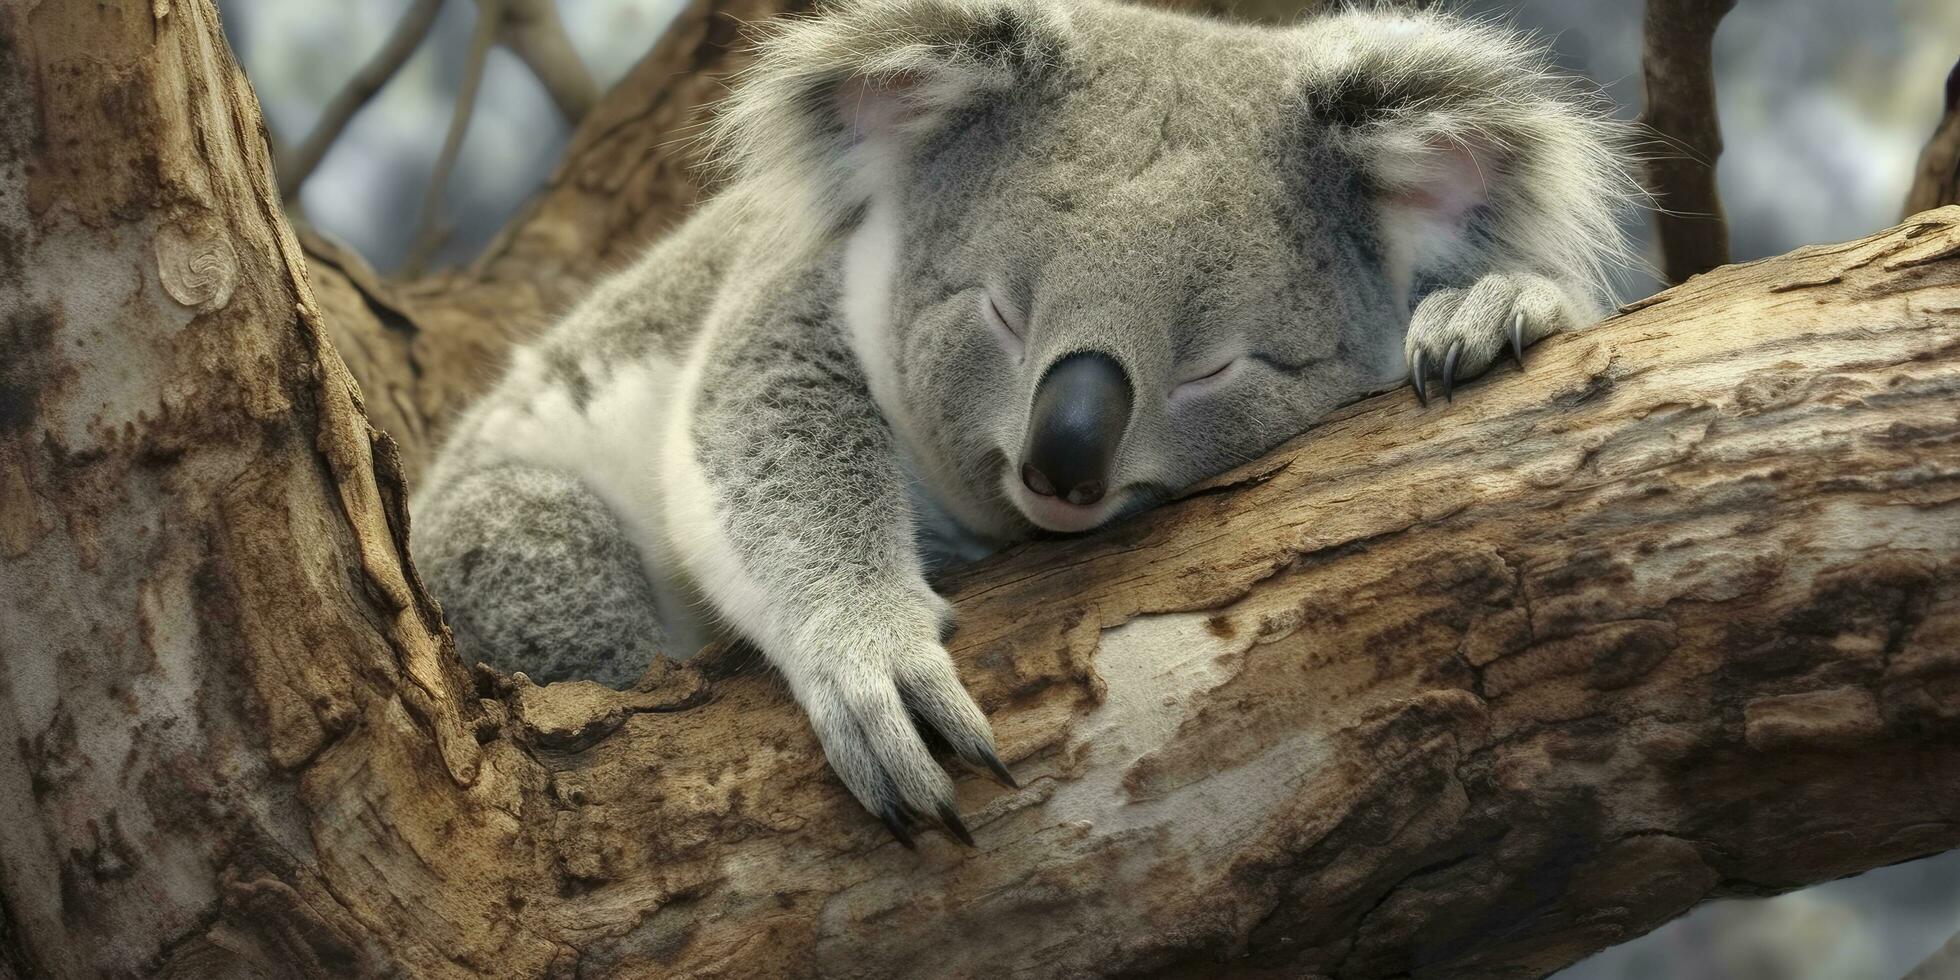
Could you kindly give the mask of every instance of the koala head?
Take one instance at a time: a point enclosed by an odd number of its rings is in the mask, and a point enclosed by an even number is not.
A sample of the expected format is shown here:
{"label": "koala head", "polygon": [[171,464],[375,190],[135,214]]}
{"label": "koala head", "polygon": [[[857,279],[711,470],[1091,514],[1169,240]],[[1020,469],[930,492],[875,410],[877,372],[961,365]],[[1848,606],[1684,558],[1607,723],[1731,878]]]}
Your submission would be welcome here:
{"label": "koala head", "polygon": [[[1476,263],[1478,250],[1523,249],[1523,261],[1585,262],[1598,251],[1560,255],[1562,224],[1514,236],[1478,216],[1491,208],[1557,210],[1569,203],[1533,185],[1518,146],[1537,144],[1544,121],[1501,108],[1542,73],[1515,38],[1428,15],[1347,14],[1282,29],[1218,23],[1099,0],[874,0],[791,25],[765,41],[760,65],[722,118],[723,133],[747,193],[785,224],[814,230],[838,252],[841,314],[877,397],[927,486],[966,525],[998,536],[1087,530],[1255,456],[1401,372],[1401,338],[1413,287]],[[1450,100],[1483,86],[1486,118],[1451,112]],[[1592,125],[1591,108],[1567,112]]]}

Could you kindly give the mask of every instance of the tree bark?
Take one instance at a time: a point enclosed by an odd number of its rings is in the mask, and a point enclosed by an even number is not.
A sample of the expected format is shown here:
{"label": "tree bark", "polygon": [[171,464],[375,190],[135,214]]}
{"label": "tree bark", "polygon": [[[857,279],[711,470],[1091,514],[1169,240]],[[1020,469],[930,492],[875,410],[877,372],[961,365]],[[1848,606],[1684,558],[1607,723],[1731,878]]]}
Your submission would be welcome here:
{"label": "tree bark", "polygon": [[1644,105],[1638,122],[1665,144],[1646,160],[1647,188],[1656,200],[1655,221],[1665,280],[1674,285],[1730,261],[1729,234],[1716,179],[1716,165],[1722,150],[1713,67],[1713,38],[1720,21],[1733,7],[1736,0],[1646,0],[1642,65]]}
{"label": "tree bark", "polygon": [[1944,93],[1944,115],[1919,157],[1904,209],[1905,217],[1948,204],[1960,203],[1960,60],[1946,78]]}
{"label": "tree bark", "polygon": [[[1355,406],[1265,459],[1099,536],[1022,547],[945,582],[962,615],[953,653],[1025,788],[959,782],[977,850],[932,837],[907,853],[849,800],[777,679],[735,650],[653,669],[629,692],[464,671],[409,560],[400,461],[331,344],[298,244],[284,225],[256,108],[206,1],[0,5],[0,719],[0,966],[22,976],[1000,975],[1537,976],[1719,895],[1770,893],[1960,846],[1960,208],[1943,208],[1869,239],[1718,270],[1533,352],[1527,379],[1501,369],[1448,409],[1421,411],[1403,390]],[[389,332],[420,290],[368,281],[343,299]],[[622,241],[643,221],[584,216],[585,242]],[[466,277],[550,245],[517,237]]]}

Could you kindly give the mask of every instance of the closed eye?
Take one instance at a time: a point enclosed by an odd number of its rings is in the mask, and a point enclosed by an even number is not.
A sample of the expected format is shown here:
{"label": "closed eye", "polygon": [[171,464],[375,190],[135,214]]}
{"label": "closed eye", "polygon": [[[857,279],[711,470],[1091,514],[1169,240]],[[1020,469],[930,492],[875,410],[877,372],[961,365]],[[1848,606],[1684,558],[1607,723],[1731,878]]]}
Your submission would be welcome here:
{"label": "closed eye", "polygon": [[1025,338],[1015,319],[1009,317],[1002,309],[989,290],[982,290],[983,316],[996,331],[1003,346],[1011,356],[1018,360],[1025,357]]}
{"label": "closed eye", "polygon": [[1229,376],[1235,373],[1235,368],[1241,363],[1242,358],[1235,357],[1204,373],[1181,381],[1172,391],[1172,398],[1195,396],[1227,380]]}

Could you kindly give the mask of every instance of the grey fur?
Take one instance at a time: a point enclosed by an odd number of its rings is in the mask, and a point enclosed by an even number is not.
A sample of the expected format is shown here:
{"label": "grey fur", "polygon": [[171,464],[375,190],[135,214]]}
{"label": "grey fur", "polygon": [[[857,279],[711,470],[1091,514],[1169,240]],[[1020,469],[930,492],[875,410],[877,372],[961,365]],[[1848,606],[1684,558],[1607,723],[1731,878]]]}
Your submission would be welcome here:
{"label": "grey fur", "polygon": [[636,679],[665,645],[650,586],[612,511],[574,477],[560,470],[506,464],[474,469],[446,486],[418,517],[448,533],[421,535],[416,554],[435,595],[523,597],[518,602],[461,602],[445,610],[459,647],[477,654],[502,671],[524,671],[540,684],[585,676],[616,684]]}
{"label": "grey fur", "polygon": [[[1604,270],[1624,256],[1615,217],[1632,199],[1617,132],[1594,99],[1549,71],[1543,51],[1515,34],[1434,14],[1345,12],[1280,30],[1213,23],[1100,0],[865,0],[775,27],[714,134],[731,186],[633,268],[603,284],[553,332],[518,353],[506,379],[462,420],[416,503],[418,556],[470,655],[510,668],[629,683],[663,633],[680,656],[721,627],[752,640],[782,670],[844,782],[867,807],[902,826],[949,806],[952,788],[912,726],[915,712],[975,765],[992,759],[992,734],[939,643],[949,607],[926,586],[925,569],[1038,533],[1103,523],[1259,453],[1398,375],[1418,352],[1437,365],[1454,348],[1459,378],[1492,364],[1521,312],[1529,339],[1590,322],[1604,306]],[[1034,386],[1055,360],[1080,350],[1106,353],[1127,371],[1135,401],[1105,500],[1092,508],[1053,508],[1026,494],[1015,475]]]}

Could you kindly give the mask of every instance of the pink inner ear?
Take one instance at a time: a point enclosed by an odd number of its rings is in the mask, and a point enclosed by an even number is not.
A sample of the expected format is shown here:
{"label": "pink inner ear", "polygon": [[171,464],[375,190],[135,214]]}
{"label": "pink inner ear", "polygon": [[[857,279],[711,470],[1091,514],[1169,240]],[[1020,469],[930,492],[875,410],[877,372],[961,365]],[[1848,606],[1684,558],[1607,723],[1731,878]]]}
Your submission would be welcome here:
{"label": "pink inner ear", "polygon": [[924,76],[914,72],[903,72],[875,78],[853,77],[839,85],[835,97],[840,118],[853,134],[853,142],[861,142],[892,131],[925,115],[927,110],[921,105],[920,94],[927,81]]}
{"label": "pink inner ear", "polygon": [[1432,220],[1458,226],[1466,225],[1470,211],[1490,200],[1489,177],[1471,147],[1455,141],[1435,140],[1427,143],[1425,152],[1411,165],[1414,180],[1388,195],[1392,204],[1415,211]]}

